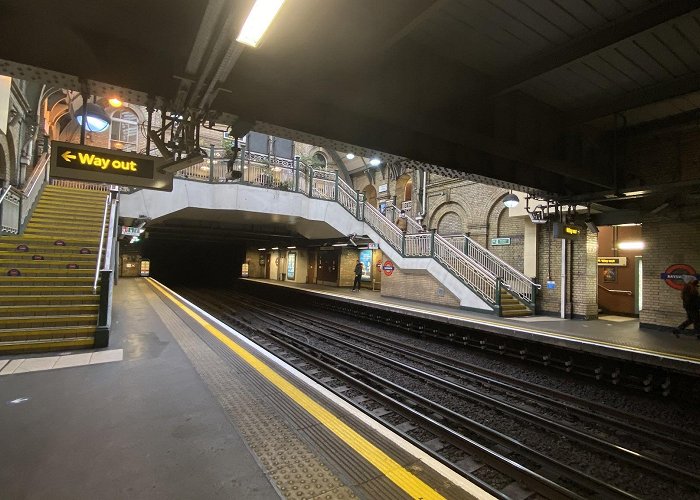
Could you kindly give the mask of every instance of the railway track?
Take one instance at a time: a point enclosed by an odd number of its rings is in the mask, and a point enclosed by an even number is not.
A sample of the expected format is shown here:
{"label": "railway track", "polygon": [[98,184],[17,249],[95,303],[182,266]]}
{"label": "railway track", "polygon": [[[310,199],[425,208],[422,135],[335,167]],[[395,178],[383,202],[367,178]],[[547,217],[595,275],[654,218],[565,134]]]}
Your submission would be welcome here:
{"label": "railway track", "polygon": [[408,346],[387,336],[308,314],[227,291],[215,293],[184,291],[197,303],[336,392],[501,498],[653,498],[649,491],[665,491],[669,497],[690,498],[699,497],[700,483],[697,473],[700,454],[700,436],[690,433],[679,440],[679,429],[589,401],[463,363],[456,359]]}

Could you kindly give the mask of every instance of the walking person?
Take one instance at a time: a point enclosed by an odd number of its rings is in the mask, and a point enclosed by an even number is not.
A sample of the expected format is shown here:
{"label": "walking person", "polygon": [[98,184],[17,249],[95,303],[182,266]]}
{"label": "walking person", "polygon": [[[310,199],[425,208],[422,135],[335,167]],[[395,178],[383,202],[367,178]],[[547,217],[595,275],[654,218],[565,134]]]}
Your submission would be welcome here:
{"label": "walking person", "polygon": [[361,279],[363,272],[363,264],[359,261],[361,260],[357,260],[356,267],[355,265],[354,272],[355,276],[352,291],[356,291],[355,290],[359,291],[361,287],[360,285],[361,283]]}
{"label": "walking person", "polygon": [[696,278],[694,280],[686,284],[683,289],[681,295],[683,306],[687,315],[687,319],[672,331],[678,338],[681,332],[690,324],[694,324],[694,331],[698,339],[700,339],[700,296],[698,288],[699,282]]}

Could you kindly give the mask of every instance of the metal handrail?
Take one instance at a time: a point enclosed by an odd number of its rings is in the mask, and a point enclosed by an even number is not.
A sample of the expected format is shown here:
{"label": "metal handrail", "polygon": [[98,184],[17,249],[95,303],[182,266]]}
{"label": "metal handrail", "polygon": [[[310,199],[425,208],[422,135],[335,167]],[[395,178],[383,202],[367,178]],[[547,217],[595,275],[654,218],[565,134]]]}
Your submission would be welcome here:
{"label": "metal handrail", "polygon": [[105,199],[105,206],[103,214],[103,218],[101,228],[100,242],[99,243],[97,260],[93,285],[93,293],[96,293],[97,283],[99,275],[101,260],[103,251],[104,235],[104,228],[106,221],[107,213],[110,206],[109,202],[111,197],[110,193]]}
{"label": "metal handrail", "polygon": [[541,285],[536,283],[522,273],[471,238],[465,235],[446,237],[455,247],[460,248],[454,241],[463,241],[464,252],[468,257],[476,262],[495,276],[501,279],[505,287],[528,303],[534,304],[535,296],[535,290],[541,288]]}
{"label": "metal handrail", "polygon": [[380,211],[368,203],[364,203],[364,221],[370,225],[373,229],[398,252],[402,252],[402,239],[404,235],[400,229],[392,222],[389,219],[382,215]]}
{"label": "metal handrail", "polygon": [[13,192],[18,196],[23,196],[23,195],[22,191],[10,185],[6,188],[0,194],[0,204],[2,203],[9,192]]}
{"label": "metal handrail", "polygon": [[49,157],[47,153],[42,153],[36,168],[35,168],[27,184],[27,188],[24,189],[26,197],[29,197],[33,190],[40,177],[40,176],[44,176],[45,171],[49,165]]}
{"label": "metal handrail", "polygon": [[500,292],[499,280],[495,277],[469,259],[461,252],[460,252],[442,236],[434,234],[434,257],[439,262],[447,269],[451,271],[454,275],[466,283],[470,288],[478,293],[489,303],[497,305]]}
{"label": "metal handrail", "polygon": [[609,289],[605,287],[602,285],[598,284],[598,287],[610,293],[620,294],[624,294],[629,296],[633,296],[633,292],[628,290],[621,290]]}

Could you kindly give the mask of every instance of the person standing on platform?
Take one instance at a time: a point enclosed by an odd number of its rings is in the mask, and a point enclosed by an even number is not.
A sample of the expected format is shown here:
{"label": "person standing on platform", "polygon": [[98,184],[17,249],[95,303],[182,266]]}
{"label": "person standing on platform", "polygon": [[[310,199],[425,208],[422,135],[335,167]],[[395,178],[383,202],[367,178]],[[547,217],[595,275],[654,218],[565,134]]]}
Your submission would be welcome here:
{"label": "person standing on platform", "polygon": [[397,227],[405,234],[407,230],[407,222],[406,215],[404,210],[401,210],[400,213],[399,217],[396,222]]}
{"label": "person standing on platform", "polygon": [[361,279],[363,272],[363,264],[359,261],[361,260],[357,260],[356,267],[355,265],[354,272],[355,276],[352,291],[356,291],[355,290],[359,291],[361,287],[360,285],[361,283]]}
{"label": "person standing on platform", "polygon": [[700,338],[700,295],[698,289],[699,280],[695,279],[693,281],[686,284],[683,289],[681,294],[683,305],[687,315],[687,319],[672,331],[677,337],[679,337],[681,332],[690,324],[694,324],[694,330],[699,340]]}

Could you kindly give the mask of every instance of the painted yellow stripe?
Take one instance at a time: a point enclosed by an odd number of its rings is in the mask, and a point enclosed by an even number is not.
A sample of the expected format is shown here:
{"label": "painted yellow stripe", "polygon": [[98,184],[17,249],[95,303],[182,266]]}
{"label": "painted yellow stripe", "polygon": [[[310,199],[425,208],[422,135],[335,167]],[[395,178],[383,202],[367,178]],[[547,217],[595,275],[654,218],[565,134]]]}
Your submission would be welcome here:
{"label": "painted yellow stripe", "polygon": [[380,471],[400,488],[413,498],[428,499],[440,499],[445,498],[436,491],[403,467],[303,392],[286,380],[241,346],[225,335],[199,315],[176,298],[157,282],[148,277],[148,282],[162,293],[206,330],[239,356],[323,425]]}

